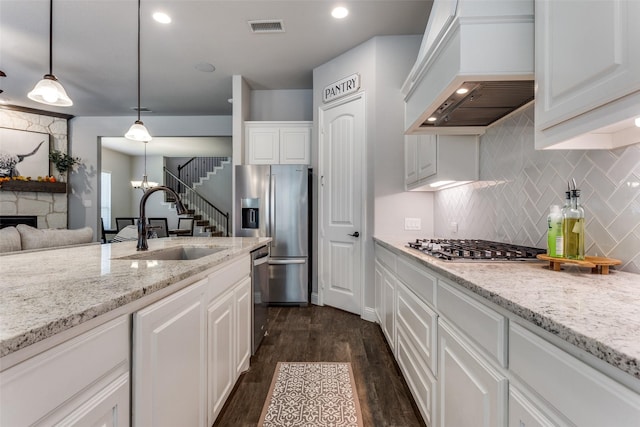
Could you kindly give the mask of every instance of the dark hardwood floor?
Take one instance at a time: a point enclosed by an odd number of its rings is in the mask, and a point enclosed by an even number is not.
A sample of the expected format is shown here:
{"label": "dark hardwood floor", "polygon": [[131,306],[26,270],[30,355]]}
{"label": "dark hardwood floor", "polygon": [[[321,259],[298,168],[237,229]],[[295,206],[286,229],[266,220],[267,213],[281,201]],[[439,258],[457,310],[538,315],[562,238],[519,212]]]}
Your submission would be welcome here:
{"label": "dark hardwood floor", "polygon": [[381,426],[408,427],[425,425],[390,350],[378,325],[362,320],[358,316],[329,307],[310,306],[306,307],[270,307],[269,312],[269,333],[251,361],[250,370],[242,375],[216,422],[214,426],[256,426],[278,361],[314,361],[351,362],[365,426]]}

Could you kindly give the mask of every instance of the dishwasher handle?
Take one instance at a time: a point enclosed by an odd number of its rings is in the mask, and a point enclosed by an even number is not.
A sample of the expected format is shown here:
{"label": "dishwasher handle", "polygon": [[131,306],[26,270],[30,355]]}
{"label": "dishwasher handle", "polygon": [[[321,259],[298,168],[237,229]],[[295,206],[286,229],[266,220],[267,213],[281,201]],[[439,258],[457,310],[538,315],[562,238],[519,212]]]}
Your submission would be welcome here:
{"label": "dishwasher handle", "polygon": [[266,263],[269,262],[269,258],[268,254],[264,256],[253,260],[253,267],[258,266]]}

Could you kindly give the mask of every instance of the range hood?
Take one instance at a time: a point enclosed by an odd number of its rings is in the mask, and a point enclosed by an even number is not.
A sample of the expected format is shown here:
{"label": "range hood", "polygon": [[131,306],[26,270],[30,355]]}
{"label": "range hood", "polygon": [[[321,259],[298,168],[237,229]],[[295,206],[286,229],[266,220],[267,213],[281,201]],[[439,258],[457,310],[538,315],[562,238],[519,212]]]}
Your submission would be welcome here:
{"label": "range hood", "polygon": [[418,58],[403,87],[405,98],[405,133],[410,134],[430,133],[441,134],[483,134],[488,126],[534,100],[534,0],[435,0],[429,19]]}

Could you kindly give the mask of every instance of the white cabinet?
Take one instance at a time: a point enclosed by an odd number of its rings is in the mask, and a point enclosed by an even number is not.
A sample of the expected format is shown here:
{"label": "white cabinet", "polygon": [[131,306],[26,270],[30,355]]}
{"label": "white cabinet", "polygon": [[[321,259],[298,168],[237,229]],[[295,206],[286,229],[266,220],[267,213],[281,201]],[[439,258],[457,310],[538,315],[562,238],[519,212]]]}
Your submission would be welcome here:
{"label": "white cabinet", "polygon": [[541,396],[546,401],[548,406],[555,408],[567,422],[568,425],[587,426],[615,426],[620,427],[640,425],[640,395],[630,390],[587,365],[583,362],[512,321],[509,332],[509,356],[510,370],[525,386]]}
{"label": "white cabinet", "polygon": [[584,2],[578,9],[570,2],[544,0],[535,2],[535,60],[537,89],[535,107],[535,149],[552,148],[603,148],[608,149],[640,142],[640,128],[634,127],[633,118],[640,116],[640,50],[636,42],[640,39],[640,2],[625,0],[605,0]]}
{"label": "white cabinet", "polygon": [[129,425],[129,409],[130,324],[128,316],[121,316],[27,360],[2,372],[0,376],[0,426],[47,425],[81,426],[90,425]]}
{"label": "white cabinet", "polygon": [[506,426],[507,418],[507,391],[508,385],[506,377],[483,358],[473,347],[464,336],[440,317],[438,322],[439,348],[438,354],[439,362],[439,426],[473,427],[482,426]]}
{"label": "white cabinet", "polygon": [[234,324],[234,308],[233,293],[230,292],[218,299],[208,308],[208,330],[209,364],[211,368],[209,372],[209,389],[208,412],[209,424],[210,426],[221,409],[234,384],[235,372],[234,350],[233,346]]}
{"label": "white cabinet", "polygon": [[201,426],[212,425],[240,374],[248,368],[251,336],[251,297],[250,262],[248,254],[214,271],[207,277],[139,311],[134,314],[134,369],[133,400],[135,408],[133,420],[135,426],[174,426],[178,425]]}
{"label": "white cabinet", "polygon": [[231,290],[211,303],[207,310],[208,326],[208,425],[212,425],[232,390],[239,375],[249,367],[249,363],[251,347],[251,282],[249,277],[239,283]]}
{"label": "white cabinet", "polygon": [[382,321],[381,326],[391,349],[395,354],[395,311],[396,290],[397,282],[395,276],[390,271],[383,267],[382,294]]}
{"label": "white cabinet", "polygon": [[461,135],[410,135],[405,137],[405,186],[407,190],[420,191],[434,191],[477,180],[479,176],[479,148],[477,136]]}
{"label": "white cabinet", "polygon": [[135,426],[174,426],[179,425],[206,426],[206,382],[207,376],[205,335],[206,329],[206,307],[204,299],[208,281],[204,279],[141,310],[134,314],[134,368],[133,401],[135,406],[133,422]]}
{"label": "white cabinet", "polygon": [[245,131],[247,158],[246,163],[251,164],[310,164],[311,138],[312,122],[245,122]]}
{"label": "white cabinet", "polygon": [[437,360],[436,352],[437,344],[437,314],[423,301],[401,282],[398,281],[396,289],[396,358],[421,412],[427,424],[433,426],[435,415],[437,388],[436,384]]}

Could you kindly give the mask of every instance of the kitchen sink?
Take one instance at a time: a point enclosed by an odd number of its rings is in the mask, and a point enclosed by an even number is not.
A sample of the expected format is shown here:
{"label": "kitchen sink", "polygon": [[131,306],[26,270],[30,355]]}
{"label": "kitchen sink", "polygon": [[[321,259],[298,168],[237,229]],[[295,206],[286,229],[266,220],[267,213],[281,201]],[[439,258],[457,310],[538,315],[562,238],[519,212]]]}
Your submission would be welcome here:
{"label": "kitchen sink", "polygon": [[114,258],[120,260],[194,260],[228,249],[225,247],[196,247],[182,246],[180,247],[176,247],[158,250],[138,252],[124,257]]}

